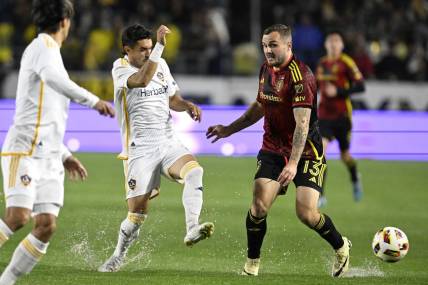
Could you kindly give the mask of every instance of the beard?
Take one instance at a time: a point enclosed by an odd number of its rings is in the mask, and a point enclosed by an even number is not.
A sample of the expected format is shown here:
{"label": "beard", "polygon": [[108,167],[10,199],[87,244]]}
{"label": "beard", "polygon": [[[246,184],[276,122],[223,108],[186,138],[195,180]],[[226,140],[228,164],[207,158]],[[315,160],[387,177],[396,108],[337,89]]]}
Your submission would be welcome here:
{"label": "beard", "polygon": [[269,58],[267,55],[266,57],[268,64],[269,65],[274,67],[278,67],[282,65],[283,64],[285,60],[285,56],[283,55],[279,55],[269,54]]}

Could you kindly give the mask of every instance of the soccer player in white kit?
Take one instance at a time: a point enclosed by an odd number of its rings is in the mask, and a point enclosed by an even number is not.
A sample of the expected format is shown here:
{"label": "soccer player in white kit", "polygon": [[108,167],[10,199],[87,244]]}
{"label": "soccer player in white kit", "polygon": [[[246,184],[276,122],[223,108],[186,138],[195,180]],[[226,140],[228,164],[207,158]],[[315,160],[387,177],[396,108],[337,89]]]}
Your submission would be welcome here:
{"label": "soccer player in white kit", "polygon": [[203,186],[202,182],[203,170],[195,158],[179,140],[173,130],[170,109],[180,112],[185,111],[196,121],[201,121],[201,110],[191,102],[182,99],[179,93],[179,89],[171,74],[168,66],[161,56],[165,43],[165,35],[171,31],[165,26],[161,25],[157,31],[157,44],[152,48],[151,32],[141,25],[135,24],[125,29],[122,34],[122,45],[125,56],[114,62],[112,72],[114,83],[115,106],[121,130],[123,150],[119,156],[124,162],[124,167],[126,183],[128,214],[121,224],[116,248],[113,254],[98,270],[102,272],[111,272],[118,271],[122,265],[128,249],[138,236],[140,227],[147,217],[149,199],[159,190],[161,173],[167,177],[184,183],[182,201],[185,211],[185,217],[187,233],[183,241],[188,247],[196,243],[211,236],[215,226],[209,222],[199,224],[199,217],[202,206]]}
{"label": "soccer player in white kit", "polygon": [[64,135],[70,100],[97,110],[102,115],[114,116],[114,110],[112,106],[71,81],[64,66],[60,52],[61,44],[67,37],[70,26],[70,20],[74,12],[72,3],[68,0],[34,0],[33,5],[33,19],[40,32],[37,37],[27,47],[22,56],[18,80],[15,115],[13,123],[8,132],[1,151],[1,164],[6,202],[5,216],[0,221],[0,247],[18,230],[28,223],[31,215],[34,219],[34,227],[16,248],[8,265],[2,273],[0,279],[0,285],[14,284],[19,277],[29,273],[45,253],[56,227],[56,219],[63,204],[64,190],[64,166],[72,178],[77,176],[83,180],[87,177],[86,169],[67,149],[62,143]]}

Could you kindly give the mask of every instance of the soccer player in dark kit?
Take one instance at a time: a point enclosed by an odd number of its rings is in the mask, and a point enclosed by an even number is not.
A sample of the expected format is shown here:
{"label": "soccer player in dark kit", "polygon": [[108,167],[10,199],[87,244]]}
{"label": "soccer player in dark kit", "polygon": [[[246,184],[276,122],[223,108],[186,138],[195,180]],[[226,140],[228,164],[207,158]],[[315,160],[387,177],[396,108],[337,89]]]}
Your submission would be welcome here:
{"label": "soccer player in dark kit", "polygon": [[263,144],[258,156],[258,167],[254,179],[253,198],[251,207],[247,214],[246,221],[248,250],[247,259],[242,274],[258,276],[260,261],[260,251],[267,228],[266,220],[268,212],[278,195],[285,194],[289,184],[292,180],[296,187],[296,214],[303,223],[315,231],[332,246],[335,251],[335,259],[332,271],[332,276],[337,277],[341,276],[348,270],[349,262],[350,241],[338,232],[329,216],[320,213],[317,206],[318,199],[321,191],[326,165],[321,138],[318,128],[315,78],[310,69],[302,62],[295,58],[292,52],[292,41],[291,30],[287,25],[277,24],[267,28],[263,33],[262,46],[266,60],[260,69],[258,94],[257,99],[242,116],[227,126],[217,125],[209,127],[207,131],[207,138],[214,138],[213,142],[231,135],[257,122],[264,116],[264,129]]}
{"label": "soccer player in dark kit", "polygon": [[[356,93],[363,92],[365,88],[362,75],[352,58],[343,53],[344,45],[341,35],[337,32],[332,32],[327,35],[325,42],[325,47],[327,51],[327,55],[321,59],[317,67],[316,76],[320,90],[320,100],[318,116],[324,149],[327,149],[327,145],[334,139],[338,141],[340,150],[341,158],[349,171],[353,188],[353,196],[355,201],[360,201],[362,197],[362,186],[360,176],[357,171],[357,166],[356,162],[349,152],[350,144],[352,124],[352,107],[350,99],[350,95]],[[320,207],[325,206],[327,199],[322,192],[319,202]]]}

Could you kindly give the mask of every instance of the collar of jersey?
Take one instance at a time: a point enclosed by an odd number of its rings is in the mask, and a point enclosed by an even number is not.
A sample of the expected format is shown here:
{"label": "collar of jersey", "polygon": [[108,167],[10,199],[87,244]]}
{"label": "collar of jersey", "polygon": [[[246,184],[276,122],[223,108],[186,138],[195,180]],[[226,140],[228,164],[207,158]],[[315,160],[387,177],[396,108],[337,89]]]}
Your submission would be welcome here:
{"label": "collar of jersey", "polygon": [[46,33],[39,33],[39,37],[45,37],[51,42],[55,45],[55,47],[59,48],[59,46],[57,42],[55,41],[53,37]]}

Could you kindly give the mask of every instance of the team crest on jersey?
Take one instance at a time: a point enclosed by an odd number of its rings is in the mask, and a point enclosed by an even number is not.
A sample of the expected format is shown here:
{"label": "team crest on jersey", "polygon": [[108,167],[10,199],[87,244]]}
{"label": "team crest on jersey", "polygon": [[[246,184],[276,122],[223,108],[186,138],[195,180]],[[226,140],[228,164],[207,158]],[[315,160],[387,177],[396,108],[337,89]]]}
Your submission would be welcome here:
{"label": "team crest on jersey", "polygon": [[284,84],[284,82],[283,78],[279,79],[275,84],[275,88],[277,92],[281,92],[280,91],[282,88]]}
{"label": "team crest on jersey", "polygon": [[294,86],[296,94],[302,93],[304,89],[304,88],[303,84],[298,84]]}
{"label": "team crest on jersey", "polygon": [[31,182],[32,178],[31,180],[31,177],[25,174],[26,175],[23,175],[20,177],[21,181],[24,186],[28,186]]}
{"label": "team crest on jersey", "polygon": [[264,84],[265,79],[264,78],[263,76],[260,80],[260,84]]}
{"label": "team crest on jersey", "polygon": [[157,76],[161,81],[164,81],[164,77],[163,73],[159,72],[158,71]]}
{"label": "team crest on jersey", "polygon": [[130,179],[128,182],[128,187],[131,189],[129,190],[134,190],[136,187],[136,180],[134,179]]}

